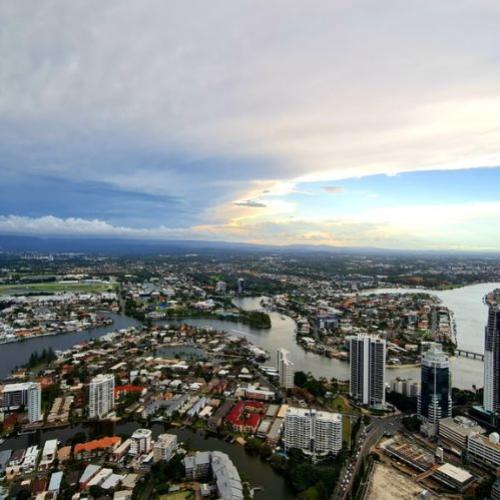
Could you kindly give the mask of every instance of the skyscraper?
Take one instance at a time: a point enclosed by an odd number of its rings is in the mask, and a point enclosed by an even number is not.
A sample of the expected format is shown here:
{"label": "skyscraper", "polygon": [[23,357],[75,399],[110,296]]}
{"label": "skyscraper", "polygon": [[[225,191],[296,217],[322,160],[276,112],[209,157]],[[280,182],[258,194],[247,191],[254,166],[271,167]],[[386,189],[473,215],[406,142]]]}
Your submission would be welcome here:
{"label": "skyscraper", "polygon": [[290,448],[297,448],[308,454],[319,455],[325,454],[330,452],[336,454],[342,449],[342,417],[340,414],[321,411],[298,408],[289,408],[285,416],[283,438],[287,452]]}
{"label": "skyscraper", "polygon": [[30,386],[27,389],[27,410],[28,422],[33,423],[42,420],[41,409],[41,384],[34,382],[28,385]]}
{"label": "skyscraper", "polygon": [[287,389],[294,387],[294,374],[293,363],[288,358],[289,351],[282,348],[277,350],[277,368],[279,376],[279,384],[283,387]]}
{"label": "skyscraper", "polygon": [[441,418],[451,417],[452,411],[451,384],[451,377],[448,357],[442,350],[441,345],[436,343],[430,347],[423,356],[421,366],[421,388],[420,395],[418,399],[418,414],[431,424],[437,425]]}
{"label": "skyscraper", "polygon": [[89,418],[102,418],[113,410],[114,406],[114,392],[115,382],[114,375],[110,374],[99,374],[91,380],[89,387]]}
{"label": "skyscraper", "polygon": [[484,388],[483,403],[484,409],[491,412],[497,412],[500,408],[500,310],[499,306],[500,298],[500,289],[496,289],[488,294],[483,301],[488,305],[488,320],[485,329],[484,362]]}
{"label": "skyscraper", "polygon": [[350,384],[350,395],[364,404],[370,406],[385,405],[385,372],[386,350],[386,341],[376,336],[372,336],[364,334],[358,334],[360,335],[348,337],[350,350],[350,369],[351,373]]}

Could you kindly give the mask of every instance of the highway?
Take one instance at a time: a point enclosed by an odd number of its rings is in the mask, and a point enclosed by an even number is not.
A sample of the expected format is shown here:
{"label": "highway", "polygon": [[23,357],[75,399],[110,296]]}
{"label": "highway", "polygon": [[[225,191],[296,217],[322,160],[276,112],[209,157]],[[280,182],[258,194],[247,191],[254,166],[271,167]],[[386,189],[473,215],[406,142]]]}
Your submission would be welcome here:
{"label": "highway", "polygon": [[353,455],[349,458],[341,472],[337,485],[331,497],[331,500],[344,500],[350,497],[354,485],[353,482],[364,458],[368,455],[370,450],[380,439],[386,432],[394,433],[402,429],[401,419],[404,417],[401,415],[382,418],[372,417],[372,423],[366,427],[362,426],[358,434],[358,438],[353,451]]}

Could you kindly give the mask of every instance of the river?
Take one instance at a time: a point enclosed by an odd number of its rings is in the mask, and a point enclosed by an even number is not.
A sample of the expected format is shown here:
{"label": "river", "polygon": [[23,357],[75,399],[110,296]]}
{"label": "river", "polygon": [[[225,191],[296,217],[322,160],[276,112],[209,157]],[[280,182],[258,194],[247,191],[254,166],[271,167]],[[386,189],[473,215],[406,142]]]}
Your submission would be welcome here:
{"label": "river", "polygon": [[[307,352],[296,343],[295,336],[296,323],[289,317],[276,312],[270,312],[272,327],[268,330],[253,329],[242,323],[205,319],[184,319],[183,323],[201,327],[209,327],[245,337],[254,344],[267,350],[273,357],[269,363],[274,365],[274,355],[277,348],[284,347],[289,351],[296,370],[309,371],[316,376],[334,377],[345,380],[349,378],[349,363]],[[188,442],[196,450],[218,450],[228,453],[245,479],[264,488],[263,492],[257,494],[257,498],[289,499],[294,497],[283,478],[275,473],[267,464],[261,462],[259,458],[247,455],[242,447],[229,444],[214,437],[206,438],[203,434],[184,429],[176,429],[167,431],[178,434],[180,441]],[[458,288],[453,290],[427,292],[438,296],[454,313],[457,329],[457,340],[460,347],[483,353],[483,340],[487,310],[482,301],[483,296],[494,288],[500,287],[499,282]],[[17,343],[0,345],[0,377],[6,377],[12,369],[27,362],[32,352],[50,347],[56,350],[64,350],[78,343],[99,337],[111,331],[138,325],[137,321],[122,315],[110,314],[114,321],[113,325],[84,331],[37,338]],[[0,449],[18,449],[56,437],[64,442],[78,432],[84,431],[89,438],[106,433],[130,434],[139,425],[135,423],[125,423],[106,430],[101,426],[79,426],[40,431],[35,434],[7,439],[0,447]],[[465,358],[452,358],[451,365],[454,387],[469,389],[474,385],[482,386],[483,376],[483,362]],[[398,376],[420,379],[420,368],[409,368],[387,369],[386,376],[388,382]],[[261,309],[259,297],[234,299],[235,305],[246,310]],[[378,289],[364,293],[421,292],[426,290],[396,289]],[[152,429],[155,435],[165,430],[162,424],[155,424]]]}
{"label": "river", "polygon": [[105,316],[110,318],[114,321],[111,325],[74,332],[63,333],[55,335],[37,337],[17,342],[13,342],[0,345],[0,378],[5,378],[17,367],[19,367],[27,363],[32,353],[36,351],[40,352],[44,349],[52,348],[54,350],[66,350],[79,343],[88,341],[102,336],[109,332],[139,325],[140,323],[132,318],[122,315],[110,312],[106,312]]}
{"label": "river", "polygon": [[490,291],[496,288],[500,288],[500,283],[485,283],[447,290],[439,291],[420,289],[397,288],[379,289],[363,292],[364,294],[377,293],[427,293],[437,296],[447,308],[453,311],[457,329],[457,342],[459,347],[463,349],[481,353],[484,353],[484,329],[487,319],[487,307],[483,302],[483,297]]}
{"label": "river", "polygon": [[[200,327],[209,327],[245,337],[254,344],[268,351],[272,357],[269,363],[274,365],[274,356],[277,349],[282,347],[288,350],[296,370],[310,372],[317,377],[335,378],[345,380],[349,379],[349,364],[345,362],[305,351],[295,340],[295,322],[289,317],[271,310],[270,315],[272,326],[269,330],[254,329],[243,323],[206,319],[186,319],[181,322]],[[483,296],[492,289],[500,287],[500,283],[487,283],[442,291],[397,288],[391,289],[379,289],[363,292],[367,294],[374,293],[403,293],[426,292],[438,296],[444,305],[453,311],[457,329],[457,340],[459,347],[482,353],[484,349],[484,327],[487,317],[487,309],[482,300]],[[483,387],[483,362],[469,358],[457,357],[450,360],[453,382],[454,386],[463,389],[472,389],[472,386]],[[400,368],[386,368],[386,380],[389,382],[397,377],[420,379],[420,367],[402,367]],[[262,309],[260,303],[261,297],[234,298],[233,303],[244,310]]]}
{"label": "river", "polygon": [[[160,423],[153,423],[151,427],[155,439],[161,433],[167,432],[178,436],[179,442],[189,449],[204,451],[218,450],[228,454],[238,469],[243,480],[248,480],[252,486],[262,486],[262,491],[256,493],[255,499],[271,498],[277,500],[286,500],[294,498],[293,493],[283,477],[278,474],[266,463],[261,461],[258,457],[247,454],[242,446],[228,443],[216,437],[208,436],[203,432],[186,429],[172,428],[166,428]],[[110,422],[102,422],[94,424],[78,425],[70,427],[38,431],[34,434],[24,435],[6,439],[0,446],[0,450],[11,449],[24,449],[32,445],[43,446],[46,440],[57,438],[64,444],[78,433],[83,432],[89,440],[106,435],[121,435],[130,436],[140,425],[135,422],[130,422],[114,424]]]}
{"label": "river", "polygon": [[[186,319],[181,321],[194,326],[212,328],[243,336],[256,345],[266,349],[272,357],[269,363],[274,365],[274,356],[277,349],[282,346],[288,350],[297,370],[310,372],[317,377],[333,377],[344,380],[349,379],[349,368],[348,363],[305,351],[295,340],[295,323],[290,317],[270,311],[272,326],[269,330],[254,329],[243,323],[208,319]],[[362,293],[398,293],[427,292],[438,296],[444,305],[452,309],[456,322],[458,347],[482,353],[484,349],[484,328],[488,311],[482,300],[483,296],[492,289],[500,287],[500,283],[488,283],[441,291],[399,288],[370,290]],[[25,341],[0,345],[0,378],[6,377],[17,366],[27,363],[32,352],[51,347],[55,350],[67,349],[78,343],[99,337],[111,331],[139,324],[134,319],[118,314],[108,313],[115,323],[105,327],[31,339]],[[459,357],[451,359],[453,386],[469,390],[474,385],[481,387],[483,383],[483,363],[477,360]],[[420,371],[418,367],[387,368],[386,380],[390,381],[397,377],[405,377],[420,378]],[[261,309],[260,297],[234,298],[235,305],[246,310]],[[170,321],[173,325],[179,321]]]}

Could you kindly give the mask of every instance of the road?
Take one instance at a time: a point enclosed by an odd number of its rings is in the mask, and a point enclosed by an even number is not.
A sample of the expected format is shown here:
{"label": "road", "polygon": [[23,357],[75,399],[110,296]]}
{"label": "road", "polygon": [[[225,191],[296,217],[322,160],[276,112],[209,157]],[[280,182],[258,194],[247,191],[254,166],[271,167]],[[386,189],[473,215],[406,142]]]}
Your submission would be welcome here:
{"label": "road", "polygon": [[398,415],[382,418],[372,417],[372,423],[365,428],[361,428],[354,448],[353,455],[346,463],[340,474],[338,483],[331,497],[331,500],[344,500],[350,497],[354,485],[353,482],[364,458],[368,455],[370,450],[380,439],[386,432],[394,433],[402,429],[401,421],[404,416]]}

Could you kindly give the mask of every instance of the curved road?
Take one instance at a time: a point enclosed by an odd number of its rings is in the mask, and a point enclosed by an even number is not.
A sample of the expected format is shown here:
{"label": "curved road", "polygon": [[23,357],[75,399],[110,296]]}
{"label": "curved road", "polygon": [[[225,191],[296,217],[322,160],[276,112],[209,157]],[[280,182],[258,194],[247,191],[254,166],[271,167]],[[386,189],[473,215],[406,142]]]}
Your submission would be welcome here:
{"label": "curved road", "polygon": [[[365,428],[361,427],[356,442],[352,457],[346,463],[340,474],[338,482],[330,500],[344,500],[351,497],[355,478],[363,460],[369,453],[371,448],[379,441],[386,432],[395,433],[403,428],[401,422],[403,415],[398,415],[382,418],[372,417],[372,423]],[[347,483],[343,482],[347,478]]]}

